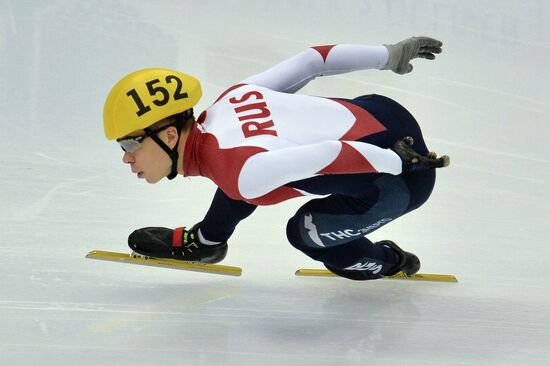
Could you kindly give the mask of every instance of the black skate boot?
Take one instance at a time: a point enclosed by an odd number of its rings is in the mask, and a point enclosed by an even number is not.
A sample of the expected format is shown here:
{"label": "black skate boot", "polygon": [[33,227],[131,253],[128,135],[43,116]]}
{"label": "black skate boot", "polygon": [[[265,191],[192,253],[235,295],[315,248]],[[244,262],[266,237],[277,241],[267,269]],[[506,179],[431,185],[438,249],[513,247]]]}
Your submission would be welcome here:
{"label": "black skate boot", "polygon": [[325,263],[324,264],[327,269],[338,276],[354,280],[370,280],[379,279],[383,277],[389,277],[397,275],[400,277],[406,276],[407,277],[411,276],[419,271],[420,267],[420,262],[417,256],[411,253],[404,251],[392,241],[388,240],[385,240],[374,243],[377,245],[382,245],[390,248],[396,253],[399,259],[395,266],[385,273],[381,273],[373,274],[372,272],[364,270],[357,270],[339,269]]}
{"label": "black skate boot", "polygon": [[198,237],[198,223],[189,230],[187,230],[183,227],[173,230],[168,228],[158,227],[147,227],[136,230],[128,237],[128,246],[135,252],[145,256],[157,258],[169,258],[187,261],[206,263],[217,263],[224,259],[228,250],[227,241],[216,245],[206,245],[201,243]]}
{"label": "black skate boot", "polygon": [[380,241],[375,243],[378,245],[383,245],[388,247],[395,251],[399,257],[399,261],[392,270],[384,274],[384,276],[393,276],[402,271],[404,275],[408,277],[411,276],[419,271],[421,265],[419,260],[417,256],[409,252],[403,250],[396,244],[392,241],[388,240]]}
{"label": "black skate boot", "polygon": [[408,136],[396,142],[392,149],[401,159],[403,163],[403,173],[413,171],[423,170],[446,167],[450,164],[450,159],[447,155],[437,158],[437,155],[433,152],[428,153],[425,157],[414,151],[412,147],[414,141],[412,137]]}
{"label": "black skate boot", "polygon": [[341,269],[331,266],[324,262],[324,266],[331,272],[337,275],[337,276],[342,277],[353,280],[359,281],[372,280],[379,279],[383,277],[380,273],[375,275],[367,271],[351,270]]}

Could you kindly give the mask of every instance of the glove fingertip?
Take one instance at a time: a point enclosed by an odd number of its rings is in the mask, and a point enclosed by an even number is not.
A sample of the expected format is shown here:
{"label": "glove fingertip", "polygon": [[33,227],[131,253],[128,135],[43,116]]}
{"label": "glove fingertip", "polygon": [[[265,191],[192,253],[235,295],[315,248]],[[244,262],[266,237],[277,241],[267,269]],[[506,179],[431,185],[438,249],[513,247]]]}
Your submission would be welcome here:
{"label": "glove fingertip", "polygon": [[442,41],[438,40],[434,38],[428,37],[419,37],[423,44],[427,46],[440,47],[443,45]]}

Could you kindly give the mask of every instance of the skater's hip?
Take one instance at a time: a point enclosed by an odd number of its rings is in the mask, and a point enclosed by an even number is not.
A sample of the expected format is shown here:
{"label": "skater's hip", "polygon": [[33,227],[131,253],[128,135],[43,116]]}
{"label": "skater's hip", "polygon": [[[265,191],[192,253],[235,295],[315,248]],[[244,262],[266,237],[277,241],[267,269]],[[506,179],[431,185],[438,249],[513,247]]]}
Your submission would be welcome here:
{"label": "skater's hip", "polygon": [[406,136],[412,136],[415,142],[413,147],[417,152],[424,155],[428,153],[428,149],[424,141],[419,124],[410,112],[400,104],[392,99],[381,95],[372,94],[357,97],[348,101],[362,108],[367,111],[377,119],[386,129],[386,131],[361,138],[360,141],[374,144],[381,147],[388,148],[392,147],[396,141]]}

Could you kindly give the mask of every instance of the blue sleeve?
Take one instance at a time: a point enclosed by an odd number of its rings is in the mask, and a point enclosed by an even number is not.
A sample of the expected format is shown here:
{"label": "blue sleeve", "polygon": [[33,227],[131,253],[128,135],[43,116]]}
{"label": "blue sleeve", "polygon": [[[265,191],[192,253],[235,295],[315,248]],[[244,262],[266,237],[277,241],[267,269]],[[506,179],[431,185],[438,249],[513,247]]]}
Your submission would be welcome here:
{"label": "blue sleeve", "polygon": [[257,206],[246,202],[232,199],[227,196],[222,190],[218,188],[209,209],[200,225],[200,230],[205,239],[216,242],[222,242],[227,241],[234,231],[238,223],[250,215],[255,210]]}

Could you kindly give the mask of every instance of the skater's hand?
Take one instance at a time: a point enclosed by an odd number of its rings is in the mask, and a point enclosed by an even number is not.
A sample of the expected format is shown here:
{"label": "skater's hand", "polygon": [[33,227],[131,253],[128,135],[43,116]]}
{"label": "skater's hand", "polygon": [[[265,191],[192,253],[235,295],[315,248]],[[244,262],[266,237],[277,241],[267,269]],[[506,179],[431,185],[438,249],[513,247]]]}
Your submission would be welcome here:
{"label": "skater's hand", "polygon": [[430,152],[425,156],[418,154],[413,148],[414,141],[412,137],[407,136],[396,142],[392,149],[400,158],[402,161],[402,173],[413,171],[423,170],[446,167],[450,164],[450,160],[449,156],[445,155],[439,158],[435,152]]}
{"label": "skater's hand", "polygon": [[382,69],[387,70],[391,70],[399,74],[405,74],[411,72],[413,69],[413,65],[409,63],[412,59],[419,58],[423,58],[431,60],[435,60],[435,54],[438,54],[442,52],[442,42],[433,38],[425,37],[412,37],[393,45],[383,45],[389,50],[389,57],[387,65]]}

